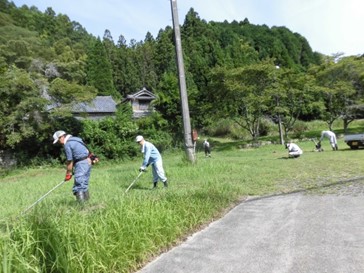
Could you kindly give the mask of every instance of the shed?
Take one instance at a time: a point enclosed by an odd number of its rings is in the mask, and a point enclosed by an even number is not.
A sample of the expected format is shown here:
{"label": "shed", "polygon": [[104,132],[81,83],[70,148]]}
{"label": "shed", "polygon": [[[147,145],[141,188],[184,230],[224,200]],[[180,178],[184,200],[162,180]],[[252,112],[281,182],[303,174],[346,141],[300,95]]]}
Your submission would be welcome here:
{"label": "shed", "polygon": [[138,118],[146,116],[152,113],[154,109],[151,105],[151,102],[156,99],[156,97],[153,93],[149,91],[144,87],[143,89],[135,93],[128,95],[124,101],[130,101],[132,107],[133,115],[134,118]]}

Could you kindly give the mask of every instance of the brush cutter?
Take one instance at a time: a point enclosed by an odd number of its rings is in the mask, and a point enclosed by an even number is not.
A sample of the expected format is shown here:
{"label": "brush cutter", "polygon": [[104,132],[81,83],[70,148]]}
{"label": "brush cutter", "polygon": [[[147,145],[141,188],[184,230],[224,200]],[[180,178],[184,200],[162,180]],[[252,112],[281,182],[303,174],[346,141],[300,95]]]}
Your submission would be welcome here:
{"label": "brush cutter", "polygon": [[126,190],[125,193],[129,192],[128,191],[139,178],[142,174],[144,172],[142,171],[140,172],[139,173],[137,177],[136,177]]}
{"label": "brush cutter", "polygon": [[58,184],[54,187],[41,197],[35,202],[23,211],[21,214],[22,215],[24,214],[37,204],[53,191],[62,185],[67,181],[65,180],[64,180]]}
{"label": "brush cutter", "polygon": [[322,147],[321,146],[320,140],[319,142],[315,142],[317,141],[315,139],[311,139],[315,144],[315,151],[319,152],[323,152],[324,151]]}

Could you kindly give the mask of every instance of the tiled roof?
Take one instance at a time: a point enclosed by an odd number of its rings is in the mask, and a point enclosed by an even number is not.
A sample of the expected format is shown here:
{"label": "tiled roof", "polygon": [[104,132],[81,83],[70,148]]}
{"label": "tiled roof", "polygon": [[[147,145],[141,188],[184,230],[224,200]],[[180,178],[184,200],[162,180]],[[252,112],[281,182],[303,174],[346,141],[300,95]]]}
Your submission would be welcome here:
{"label": "tiled roof", "polygon": [[144,87],[143,89],[135,93],[128,95],[127,95],[126,99],[143,99],[152,100],[156,99],[156,97],[153,93],[149,91]]}
{"label": "tiled roof", "polygon": [[116,111],[116,103],[111,96],[96,96],[94,100],[88,103],[83,102],[75,104],[72,108],[72,112],[85,113],[83,112],[90,113],[115,113]]}

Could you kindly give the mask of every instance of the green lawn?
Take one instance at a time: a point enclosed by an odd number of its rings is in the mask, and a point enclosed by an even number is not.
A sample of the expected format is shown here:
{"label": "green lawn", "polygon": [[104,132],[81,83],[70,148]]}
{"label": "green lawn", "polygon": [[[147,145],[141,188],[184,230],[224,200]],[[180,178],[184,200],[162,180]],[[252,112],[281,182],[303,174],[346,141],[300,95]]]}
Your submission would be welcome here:
{"label": "green lawn", "polygon": [[91,200],[84,205],[77,205],[71,191],[72,182],[67,182],[49,195],[23,216],[22,211],[63,180],[65,171],[63,167],[18,170],[0,179],[0,190],[2,194],[0,201],[1,236],[0,243],[2,266],[2,272],[134,272],[153,257],[177,244],[187,236],[222,215],[235,204],[251,196],[286,193],[307,189],[315,190],[327,185],[354,178],[362,177],[364,169],[362,161],[364,150],[351,150],[339,139],[339,152],[332,151],[327,140],[323,142],[324,152],[313,152],[314,143],[310,141],[298,143],[304,151],[302,157],[295,159],[287,159],[287,152],[282,145],[268,145],[257,148],[240,149],[242,143],[221,141],[214,138],[211,158],[205,158],[201,148],[198,148],[196,164],[192,165],[186,162],[184,152],[179,151],[163,153],[163,159],[169,182],[169,188],[164,190],[160,184],[158,190],[151,190],[151,170],[143,174],[134,186],[125,194],[126,189],[138,174],[141,159],[118,163],[102,162],[93,169],[90,185]]}

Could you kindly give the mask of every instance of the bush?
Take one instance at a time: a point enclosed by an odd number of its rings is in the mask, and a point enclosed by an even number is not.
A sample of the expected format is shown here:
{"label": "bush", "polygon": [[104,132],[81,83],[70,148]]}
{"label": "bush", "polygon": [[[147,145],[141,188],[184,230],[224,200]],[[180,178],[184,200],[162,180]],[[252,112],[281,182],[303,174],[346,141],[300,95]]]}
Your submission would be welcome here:
{"label": "bush", "polygon": [[306,122],[300,121],[296,121],[294,125],[293,130],[294,138],[302,138],[307,130],[308,130],[308,126]]}
{"label": "bush", "polygon": [[152,142],[158,149],[161,152],[172,147],[174,141],[179,142],[182,138],[173,138],[171,134],[169,133],[168,128],[168,122],[157,112],[155,112],[151,115],[137,120],[138,130],[138,134],[143,136],[146,140]]}
{"label": "bush", "polygon": [[99,156],[109,159],[126,159],[137,155],[137,147],[134,142],[134,138],[137,132],[137,126],[135,122],[121,114],[120,114],[113,118],[107,118],[100,121],[85,120],[81,123],[83,124],[83,129],[80,135],[92,151]]}
{"label": "bush", "polygon": [[267,136],[271,134],[273,132],[276,134],[278,134],[278,124],[275,124],[273,121],[269,120],[271,119],[263,118],[260,125],[259,136]]}
{"label": "bush", "polygon": [[244,129],[243,129],[233,121],[228,119],[220,119],[213,124],[207,127],[202,130],[205,135],[207,135],[215,137],[229,137],[233,139],[242,139],[246,137],[246,134],[244,133]]}
{"label": "bush", "polygon": [[[246,139],[251,139],[251,135],[247,130],[243,128],[233,120],[227,119],[221,119],[214,124],[209,126],[204,129],[204,134],[209,135],[215,137],[227,137],[233,139],[239,140]],[[274,130],[274,126],[275,126],[273,122],[267,119],[262,119],[260,126],[259,136],[266,136],[270,134]]]}

